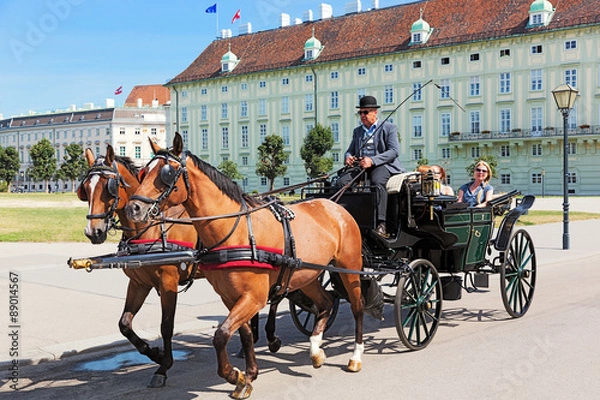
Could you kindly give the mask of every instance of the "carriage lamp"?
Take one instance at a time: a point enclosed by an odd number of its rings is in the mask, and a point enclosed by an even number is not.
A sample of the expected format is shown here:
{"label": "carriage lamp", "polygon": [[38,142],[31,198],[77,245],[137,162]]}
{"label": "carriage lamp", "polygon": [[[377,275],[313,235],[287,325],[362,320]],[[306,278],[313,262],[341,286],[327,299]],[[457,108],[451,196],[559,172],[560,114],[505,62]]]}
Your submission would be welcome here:
{"label": "carriage lamp", "polygon": [[568,143],[568,118],[577,98],[579,91],[568,84],[561,84],[553,90],[552,93],[558,109],[561,113],[563,117],[563,139],[564,143],[563,162],[563,194],[564,198],[563,205],[563,249],[570,249],[569,223],[569,200],[568,183],[569,179],[568,166],[568,154],[569,150]]}

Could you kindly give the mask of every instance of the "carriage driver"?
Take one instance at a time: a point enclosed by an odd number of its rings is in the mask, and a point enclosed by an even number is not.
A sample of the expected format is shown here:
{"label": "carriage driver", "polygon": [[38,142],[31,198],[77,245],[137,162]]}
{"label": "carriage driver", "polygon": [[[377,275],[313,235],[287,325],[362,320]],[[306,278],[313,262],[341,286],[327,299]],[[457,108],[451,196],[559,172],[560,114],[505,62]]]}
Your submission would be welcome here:
{"label": "carriage driver", "polygon": [[347,171],[350,173],[341,175],[336,184],[341,187],[351,181],[361,169],[365,169],[371,181],[376,188],[377,214],[377,224],[375,232],[384,237],[388,237],[386,226],[387,195],[386,184],[392,175],[406,172],[398,159],[399,151],[398,128],[392,123],[379,121],[378,116],[379,106],[375,97],[371,96],[365,96],[360,99],[358,109],[361,124],[354,129],[351,142],[345,154],[345,165],[352,167],[358,164],[359,168]]}

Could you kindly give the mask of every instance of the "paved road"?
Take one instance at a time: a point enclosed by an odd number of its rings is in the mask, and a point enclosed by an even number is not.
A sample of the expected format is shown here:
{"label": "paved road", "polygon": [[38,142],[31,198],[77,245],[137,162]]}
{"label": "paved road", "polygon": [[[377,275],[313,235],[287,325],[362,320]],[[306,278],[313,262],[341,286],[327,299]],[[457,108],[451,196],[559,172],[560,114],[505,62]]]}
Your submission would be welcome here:
{"label": "paved road", "polygon": [[[325,349],[329,357],[323,369],[313,370],[307,359],[308,342],[293,326],[285,309],[280,313],[278,331],[285,343],[279,355],[268,354],[263,339],[258,343],[258,355],[261,372],[252,398],[261,399],[346,398],[349,389],[354,397],[396,398],[405,395],[415,399],[512,398],[594,398],[600,373],[597,367],[600,349],[596,333],[600,324],[599,308],[597,304],[600,254],[595,238],[598,220],[571,223],[571,250],[562,251],[562,223],[527,228],[536,246],[539,269],[538,286],[532,308],[526,316],[517,320],[509,319],[503,308],[497,282],[492,278],[489,293],[463,294],[462,300],[444,303],[443,321],[432,344],[421,352],[407,352],[399,342],[394,326],[391,306],[386,308],[386,319],[382,322],[366,318],[367,349],[362,372],[353,375],[342,371],[350,353],[352,321],[345,305],[325,340]],[[199,396],[205,399],[225,398],[232,388],[218,379],[211,340],[214,328],[225,314],[225,310],[205,281],[197,281],[190,291],[181,295],[176,322],[176,346],[183,356],[170,371],[167,389],[153,390],[144,388],[155,367],[134,356],[131,345],[125,345],[117,327],[127,280],[120,271],[97,271],[91,274],[67,269],[65,262],[68,257],[112,252],[114,245],[93,246],[85,244],[16,244],[0,243],[0,292],[5,300],[0,320],[7,333],[0,342],[0,361],[3,370],[1,392],[35,399],[68,398],[105,399],[124,396],[133,399],[164,398],[190,399]],[[19,393],[10,389],[11,347],[9,312],[9,270],[19,275]],[[153,293],[134,324],[145,338],[158,338],[158,297]],[[82,370],[86,362],[96,362],[111,354],[121,358],[133,357],[130,365],[99,371]],[[597,212],[598,199],[587,199],[585,205],[570,209]],[[235,339],[229,349],[236,350],[238,343]]]}

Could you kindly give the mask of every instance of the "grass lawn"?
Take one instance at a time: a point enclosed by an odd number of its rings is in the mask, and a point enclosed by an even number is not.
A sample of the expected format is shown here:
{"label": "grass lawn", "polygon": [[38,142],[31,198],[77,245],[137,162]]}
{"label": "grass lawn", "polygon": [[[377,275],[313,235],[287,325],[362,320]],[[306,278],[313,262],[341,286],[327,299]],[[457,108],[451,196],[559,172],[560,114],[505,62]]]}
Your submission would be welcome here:
{"label": "grass lawn", "polygon": [[[87,210],[84,203],[79,201],[74,193],[32,193],[18,194],[0,193],[0,242],[89,242],[83,233],[87,222],[86,218]],[[526,226],[557,222],[561,222],[563,217],[562,211],[545,211],[529,210],[529,214],[521,216],[517,225]],[[579,212],[569,212],[569,220],[573,221],[600,218],[600,214]],[[121,235],[118,231],[116,235],[109,236],[108,240],[117,242]],[[283,201],[288,201],[292,198],[281,197]],[[498,225],[502,218],[496,218],[496,222]]]}

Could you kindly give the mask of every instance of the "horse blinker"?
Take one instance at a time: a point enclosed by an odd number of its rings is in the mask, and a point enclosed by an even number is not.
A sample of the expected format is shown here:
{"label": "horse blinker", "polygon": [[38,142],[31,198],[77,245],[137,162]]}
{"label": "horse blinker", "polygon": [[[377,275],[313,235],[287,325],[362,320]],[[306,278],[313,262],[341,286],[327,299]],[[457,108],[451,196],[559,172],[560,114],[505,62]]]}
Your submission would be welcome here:
{"label": "horse blinker", "polygon": [[170,187],[175,184],[175,180],[177,176],[177,172],[174,167],[173,168],[170,164],[166,164],[161,168],[160,175],[160,179],[163,184],[168,187]]}
{"label": "horse blinker", "polygon": [[109,193],[112,197],[118,197],[119,189],[119,184],[116,178],[109,178],[107,186],[107,189]]}
{"label": "horse blinker", "polygon": [[87,202],[88,200],[88,196],[83,184],[83,183],[78,187],[77,191],[77,195],[80,200],[84,202]]}

